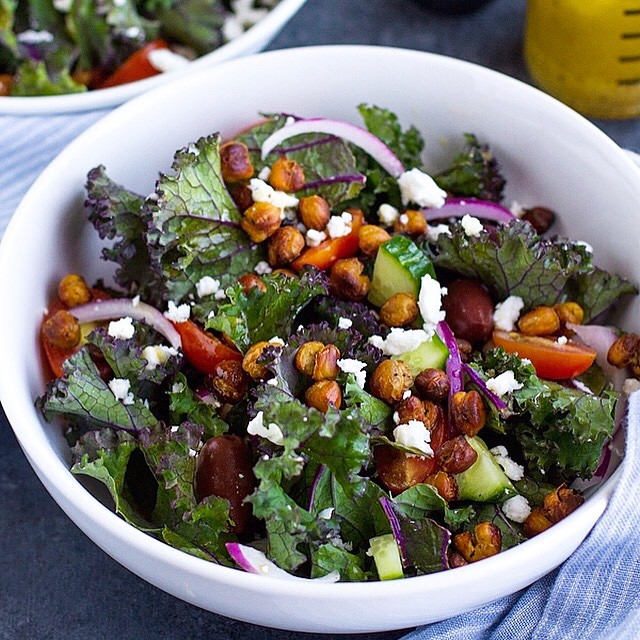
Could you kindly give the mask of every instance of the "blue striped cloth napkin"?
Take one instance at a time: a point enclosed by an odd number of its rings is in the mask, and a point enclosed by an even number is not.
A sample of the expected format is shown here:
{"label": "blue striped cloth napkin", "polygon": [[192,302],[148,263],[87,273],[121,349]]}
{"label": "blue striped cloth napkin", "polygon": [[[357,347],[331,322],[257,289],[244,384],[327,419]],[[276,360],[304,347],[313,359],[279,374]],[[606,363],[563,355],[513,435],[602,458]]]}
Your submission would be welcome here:
{"label": "blue striped cloth napkin", "polygon": [[630,396],[625,457],[621,479],[605,512],[583,544],[563,565],[528,588],[472,612],[420,628],[405,636],[404,640],[639,640],[640,633],[640,392]]}
{"label": "blue striped cloth napkin", "polygon": [[[630,398],[628,435],[622,478],[605,513],[581,547],[561,567],[524,590],[472,612],[420,628],[405,636],[404,640],[634,640],[640,639],[640,455],[639,451],[640,425],[640,392]],[[71,116],[24,117],[0,116],[2,143],[0,147],[0,239],[21,198],[39,174],[63,147],[108,111],[95,111]]]}

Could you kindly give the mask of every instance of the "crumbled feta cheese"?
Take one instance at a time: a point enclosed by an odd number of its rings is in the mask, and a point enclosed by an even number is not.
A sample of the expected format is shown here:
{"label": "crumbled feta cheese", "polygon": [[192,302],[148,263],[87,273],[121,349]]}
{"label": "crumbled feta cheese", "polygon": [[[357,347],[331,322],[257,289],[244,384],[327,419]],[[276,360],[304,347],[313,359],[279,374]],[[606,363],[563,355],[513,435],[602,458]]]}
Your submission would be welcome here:
{"label": "crumbled feta cheese", "polygon": [[268,262],[264,261],[259,261],[254,268],[254,272],[259,275],[263,275],[271,273],[272,269]]}
{"label": "crumbled feta cheese", "polygon": [[417,348],[424,342],[429,340],[430,336],[424,330],[418,329],[405,329],[393,327],[390,331],[386,339],[383,339],[379,336],[370,336],[369,343],[382,350],[384,354],[390,356],[404,354]]}
{"label": "crumbled feta cheese", "polygon": [[184,384],[180,382],[173,384],[171,390],[172,393],[181,393],[184,389]]}
{"label": "crumbled feta cheese", "polygon": [[392,417],[394,424],[398,425],[400,423],[400,419],[398,411],[395,411],[392,416]]}
{"label": "crumbled feta cheese", "polygon": [[172,356],[178,356],[178,350],[174,348],[163,345],[153,345],[143,348],[141,356],[147,361],[146,370],[153,370],[158,366],[165,363]]}
{"label": "crumbled feta cheese", "polygon": [[345,236],[352,232],[352,215],[346,212],[338,216],[331,216],[331,217],[326,227],[326,231],[331,238],[336,238]]}
{"label": "crumbled feta cheese", "polygon": [[262,411],[259,411],[253,419],[247,424],[247,432],[251,435],[255,435],[266,439],[277,445],[282,445],[284,437],[282,430],[276,423],[269,423],[265,428],[264,421],[264,415]]}
{"label": "crumbled feta cheese", "polygon": [[412,395],[410,390],[406,390],[403,394],[402,399],[404,400],[408,399]]}
{"label": "crumbled feta cheese", "polygon": [[62,13],[69,13],[73,4],[73,0],[53,0],[54,8],[58,11]]}
{"label": "crumbled feta cheese", "polygon": [[264,166],[260,172],[259,172],[257,177],[261,180],[267,182],[270,176],[271,170],[272,169],[268,166]]}
{"label": "crumbled feta cheese", "polygon": [[126,38],[135,39],[142,35],[142,29],[137,26],[129,26],[122,31]]}
{"label": "crumbled feta cheese", "polygon": [[470,237],[474,237],[478,236],[482,232],[484,228],[481,221],[477,218],[469,215],[470,214],[465,214],[461,220],[461,226],[462,226],[466,236]]}
{"label": "crumbled feta cheese", "polygon": [[422,278],[418,298],[418,307],[424,323],[423,326],[425,331],[430,334],[434,331],[436,324],[445,319],[445,312],[442,308],[442,297],[443,291],[438,281],[433,278],[428,274],[425,274]]}
{"label": "crumbled feta cheese", "polygon": [[171,433],[175,433],[178,432],[179,428],[180,428],[179,425],[174,425],[173,427],[172,425],[170,429]]}
{"label": "crumbled feta cheese", "polygon": [[54,38],[53,34],[51,32],[44,30],[38,30],[28,29],[18,34],[17,37],[18,42],[27,45],[35,45],[53,42]]}
{"label": "crumbled feta cheese", "polygon": [[140,295],[136,295],[132,300],[132,305],[133,307],[137,307],[140,303],[141,300]]}
{"label": "crumbled feta cheese", "polygon": [[249,182],[249,187],[254,202],[264,202],[269,203],[277,207],[281,210],[281,216],[284,220],[285,215],[284,211],[288,208],[292,208],[297,206],[299,201],[296,197],[283,191],[276,190],[270,185],[264,181],[257,178],[252,178]]}
{"label": "crumbled feta cheese", "polygon": [[495,328],[505,331],[513,331],[524,305],[523,299],[518,296],[512,295],[496,305],[493,317]]}
{"label": "crumbled feta cheese", "polygon": [[114,378],[107,383],[109,387],[116,399],[124,405],[130,405],[134,403],[134,397],[132,392],[130,392],[130,382],[128,379]]}
{"label": "crumbled feta cheese", "polygon": [[521,218],[525,214],[526,210],[520,203],[514,200],[509,208],[510,212],[517,218]]}
{"label": "crumbled feta cheese", "polygon": [[440,208],[445,204],[446,192],[438,187],[432,177],[416,168],[405,172],[398,178],[397,182],[401,192],[402,203],[406,206],[410,201],[422,207],[429,207]]}
{"label": "crumbled feta cheese", "polygon": [[173,322],[180,323],[186,322],[190,316],[190,307],[187,303],[177,306],[173,301],[169,301],[168,306],[168,310],[163,314],[167,319]]}
{"label": "crumbled feta cheese", "polygon": [[520,495],[517,495],[506,500],[501,506],[501,508],[504,514],[508,519],[518,523],[523,523],[531,513],[531,508],[526,498]]}
{"label": "crumbled feta cheese", "polygon": [[190,448],[189,447],[188,452],[189,457],[196,457],[197,453],[196,449]]}
{"label": "crumbled feta cheese", "polygon": [[556,341],[558,345],[566,345],[568,341],[568,338],[565,336],[559,336]]}
{"label": "crumbled feta cheese", "polygon": [[285,346],[285,341],[279,337],[275,336],[268,340],[269,343],[280,346]]}
{"label": "crumbled feta cheese", "polygon": [[627,396],[634,392],[640,390],[640,380],[633,378],[626,378],[623,383],[622,390]]}
{"label": "crumbled feta cheese", "polygon": [[126,340],[132,338],[135,332],[132,317],[124,317],[116,321],[111,321],[108,326],[108,335],[114,338]]}
{"label": "crumbled feta cheese", "polygon": [[183,69],[189,62],[189,60],[183,56],[167,48],[160,48],[149,51],[147,58],[150,64],[158,71],[164,73]]}
{"label": "crumbled feta cheese", "polygon": [[423,422],[416,420],[411,420],[405,424],[401,424],[394,428],[393,435],[396,442],[405,446],[417,449],[428,455],[433,455],[433,451],[430,445],[430,441],[431,435],[429,431],[425,426]]}
{"label": "crumbled feta cheese", "polygon": [[[196,284],[196,291],[199,298],[202,298],[206,296],[213,295],[217,298],[221,290],[220,287],[220,281],[209,276],[203,276]],[[222,293],[224,294],[224,290]]]}
{"label": "crumbled feta cheese", "polygon": [[360,361],[356,359],[345,358],[345,359],[337,359],[337,365],[340,370],[348,374],[353,374],[359,387],[364,388],[366,381],[366,363]]}
{"label": "crumbled feta cheese", "polygon": [[407,214],[406,213],[399,216],[399,222],[403,225],[407,225],[409,222],[409,218]]}
{"label": "crumbled feta cheese", "polygon": [[272,378],[268,380],[265,383],[271,386],[278,386],[278,379],[276,378]]}
{"label": "crumbled feta cheese", "polygon": [[511,480],[516,481],[521,480],[524,476],[524,467],[511,459],[508,454],[507,449],[501,445],[490,449],[490,452],[494,457],[496,461],[501,467],[507,477]]}
{"label": "crumbled feta cheese", "polygon": [[352,327],[353,323],[351,319],[343,317],[340,317],[338,321],[338,328],[341,329],[348,329]]}
{"label": "crumbled feta cheese", "polygon": [[325,240],[326,240],[327,236],[325,232],[312,229],[306,230],[305,239],[306,245],[311,247],[315,247]]}
{"label": "crumbled feta cheese", "polygon": [[486,385],[488,389],[498,396],[503,396],[514,391],[522,388],[523,384],[515,380],[514,371],[508,370],[497,376],[486,380]]}
{"label": "crumbled feta cheese", "polygon": [[440,224],[432,226],[428,224],[426,234],[428,240],[432,242],[436,242],[440,235],[450,235],[451,233],[449,226],[445,224]]}
{"label": "crumbled feta cheese", "polygon": [[333,507],[329,507],[322,510],[318,513],[318,518],[328,520],[332,517],[334,512],[334,508]]}
{"label": "crumbled feta cheese", "polygon": [[397,219],[399,215],[398,209],[389,204],[385,203],[379,206],[379,208],[377,213],[379,220],[382,224],[386,226],[392,226]]}

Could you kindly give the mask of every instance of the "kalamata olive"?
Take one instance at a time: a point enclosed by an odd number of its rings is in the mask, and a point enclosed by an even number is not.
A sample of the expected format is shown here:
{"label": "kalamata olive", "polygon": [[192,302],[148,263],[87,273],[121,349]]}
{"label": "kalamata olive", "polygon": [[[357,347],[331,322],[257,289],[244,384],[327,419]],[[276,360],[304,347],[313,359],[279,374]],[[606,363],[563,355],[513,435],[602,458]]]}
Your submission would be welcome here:
{"label": "kalamata olive", "polygon": [[239,533],[244,530],[251,515],[251,505],[243,500],[252,493],[256,485],[256,481],[252,468],[251,452],[248,446],[240,437],[233,435],[221,435],[209,438],[198,455],[196,464],[195,485],[195,491],[197,498],[201,500],[209,496],[216,496],[228,500],[230,505],[230,516],[234,523],[233,531]]}
{"label": "kalamata olive", "polygon": [[472,343],[482,342],[488,339],[493,329],[493,321],[494,305],[486,289],[478,281],[467,279],[459,279],[450,283],[447,288],[448,292],[443,301],[443,307],[446,313],[446,320],[457,338],[467,340]]}

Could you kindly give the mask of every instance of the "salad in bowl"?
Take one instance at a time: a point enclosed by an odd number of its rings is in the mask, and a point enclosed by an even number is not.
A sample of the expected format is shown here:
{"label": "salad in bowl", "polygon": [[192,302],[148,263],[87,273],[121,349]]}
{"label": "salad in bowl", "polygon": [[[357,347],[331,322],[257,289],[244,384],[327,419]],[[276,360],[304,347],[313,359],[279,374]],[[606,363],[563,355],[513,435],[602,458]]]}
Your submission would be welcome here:
{"label": "salad in bowl", "polygon": [[431,175],[423,169],[423,135],[387,109],[361,103],[362,124],[269,112],[235,136],[207,135],[177,150],[171,170],[160,175],[152,194],[137,194],[110,178],[108,167],[96,166],[87,176],[85,212],[100,238],[110,241],[100,257],[115,264],[114,282],[88,281],[81,272],[64,275],[42,321],[40,335],[51,378],[37,405],[47,421],[61,420],[72,453],[71,472],[104,483],[121,518],[172,547],[216,564],[283,579],[358,582],[397,579],[453,570],[498,554],[542,533],[580,507],[586,494],[607,475],[616,446],[626,393],[638,386],[634,377],[640,370],[640,337],[609,325],[609,311],[637,291],[635,283],[597,266],[590,245],[553,234],[562,213],[536,203],[504,202],[508,178],[487,141],[462,131],[463,149]]}

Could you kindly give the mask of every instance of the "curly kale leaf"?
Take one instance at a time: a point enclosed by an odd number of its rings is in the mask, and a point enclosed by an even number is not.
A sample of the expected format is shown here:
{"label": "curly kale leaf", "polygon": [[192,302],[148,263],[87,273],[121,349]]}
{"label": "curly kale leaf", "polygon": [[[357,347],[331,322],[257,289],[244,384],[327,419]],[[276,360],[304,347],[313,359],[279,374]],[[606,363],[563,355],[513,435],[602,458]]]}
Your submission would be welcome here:
{"label": "curly kale leaf", "polygon": [[500,165],[487,144],[480,144],[473,134],[465,134],[467,149],[454,158],[450,167],[434,177],[439,186],[455,196],[466,197],[473,197],[497,202],[501,201],[504,187],[506,182],[502,175]]}
{"label": "curly kale leaf", "polygon": [[312,566],[311,577],[314,578],[326,575],[334,571],[338,571],[342,581],[349,582],[357,582],[366,581],[367,577],[363,566],[364,562],[363,558],[350,552],[343,548],[327,543],[320,546],[312,551],[311,558]]}
{"label": "curly kale leaf", "polygon": [[315,300],[310,310],[315,322],[327,322],[332,328],[337,329],[340,319],[346,319],[352,322],[351,328],[366,336],[379,335],[385,338],[388,331],[380,322],[368,306],[359,302],[340,300],[331,296],[323,296]]}
{"label": "curly kale leaf", "polygon": [[196,286],[203,276],[214,275],[223,287],[234,284],[239,276],[251,271],[262,258],[262,250],[250,240],[240,226],[241,216],[227,191],[221,176],[219,148],[220,136],[216,134],[201,139],[176,153],[172,167],[176,175],[160,175],[154,198],[147,201],[150,213],[150,227],[147,238],[152,259],[164,278],[169,298],[178,303],[190,294],[195,296]]}
{"label": "curly kale leaf", "polygon": [[117,240],[112,246],[102,250],[103,259],[114,262],[119,265],[115,275],[115,281],[131,296],[139,294],[152,303],[158,303],[162,300],[163,284],[157,273],[151,267],[151,262],[146,240],[146,234],[149,221],[149,212],[144,206],[144,198],[113,182],[107,175],[104,166],[99,166],[89,172],[86,185],[87,195],[85,206],[87,216],[102,239]]}
{"label": "curly kale leaf", "polygon": [[512,392],[514,414],[504,423],[507,431],[513,433],[520,444],[530,475],[537,481],[559,477],[563,481],[570,481],[577,477],[589,478],[597,468],[603,445],[615,429],[614,412],[617,395],[607,389],[599,396],[538,378],[531,364],[524,362],[514,355],[507,354],[501,349],[492,349],[480,364],[487,376],[493,376],[511,370],[522,387]]}
{"label": "curly kale leaf", "polygon": [[205,327],[219,331],[228,336],[241,351],[245,351],[251,344],[276,337],[286,338],[292,333],[292,326],[299,312],[316,297],[327,293],[327,280],[323,273],[316,270],[308,269],[298,278],[291,278],[281,274],[269,275],[262,277],[267,289],[263,292],[254,287],[246,294],[241,285],[230,286],[226,291],[230,302],[220,306],[207,320]]}
{"label": "curly kale leaf", "polygon": [[68,359],[63,365],[64,375],[52,381],[48,386],[44,395],[36,401],[48,422],[57,416],[63,416],[75,423],[92,429],[107,428],[120,429],[136,434],[142,429],[153,427],[158,421],[142,399],[133,395],[126,404],[116,398],[109,386],[101,377],[97,367],[91,358],[87,348],[83,348]]}
{"label": "curly kale leaf", "polygon": [[461,275],[478,279],[484,282],[497,300],[502,300],[511,295],[521,296],[527,309],[540,305],[549,305],[568,300],[574,301],[581,305],[585,313],[585,322],[606,310],[623,295],[637,292],[635,286],[619,276],[606,273],[593,265],[591,252],[583,244],[571,242],[565,239],[550,239],[539,236],[528,223],[515,220],[492,231],[469,237],[459,223],[451,225],[451,235],[441,234],[438,239],[434,259],[436,267],[453,271]]}
{"label": "curly kale leaf", "polygon": [[356,197],[365,183],[365,177],[357,168],[353,152],[348,144],[336,137],[324,134],[305,134],[294,137],[280,145],[263,160],[261,156],[261,144],[275,131],[283,127],[290,116],[282,114],[267,117],[268,119],[236,137],[237,140],[247,145],[256,174],[265,167],[270,167],[281,154],[299,163],[304,171],[305,183],[302,189],[294,194],[298,197],[315,194],[322,196],[332,208],[343,202]]}

